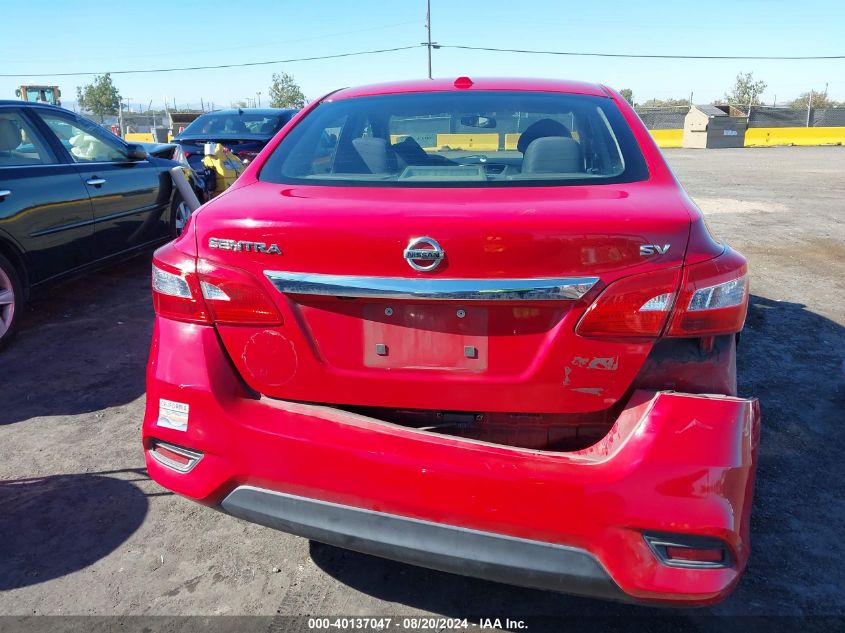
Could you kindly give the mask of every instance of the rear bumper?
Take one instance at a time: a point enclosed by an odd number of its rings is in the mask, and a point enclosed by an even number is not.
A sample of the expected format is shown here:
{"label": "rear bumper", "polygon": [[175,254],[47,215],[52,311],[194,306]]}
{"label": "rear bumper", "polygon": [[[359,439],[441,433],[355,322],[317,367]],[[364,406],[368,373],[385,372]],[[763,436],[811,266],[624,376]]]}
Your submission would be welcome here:
{"label": "rear bumper", "polygon": [[328,544],[435,569],[517,585],[625,601],[628,597],[613,581],[595,557],[585,550],[420,520],[246,486],[239,486],[223,499],[221,506],[225,512],[243,519]]}
{"label": "rear bumper", "polygon": [[[756,400],[637,391],[609,434],[591,449],[575,453],[552,453],[511,448],[421,432],[326,407],[251,397],[233,371],[213,328],[157,318],[148,372],[147,408],[143,428],[149,475],[169,489],[243,518],[329,543],[419,565],[516,584],[600,597],[688,605],[708,604],[724,598],[738,581],[749,554],[748,531],[759,428],[759,410]],[[646,533],[700,536],[723,541],[733,564],[723,568],[697,569],[673,567],[660,562],[642,537]],[[179,472],[151,458],[149,450],[156,439],[204,453],[190,473]],[[188,404],[186,431],[159,425],[161,399]]]}

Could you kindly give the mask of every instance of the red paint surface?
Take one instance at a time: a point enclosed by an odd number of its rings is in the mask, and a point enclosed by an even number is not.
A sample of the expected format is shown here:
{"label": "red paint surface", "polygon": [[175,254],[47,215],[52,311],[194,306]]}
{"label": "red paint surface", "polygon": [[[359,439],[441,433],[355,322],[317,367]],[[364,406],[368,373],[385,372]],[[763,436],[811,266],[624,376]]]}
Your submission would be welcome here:
{"label": "red paint surface", "polygon": [[[748,531],[759,424],[758,404],[751,400],[637,392],[608,435],[594,447],[575,453],[554,453],[507,448],[406,429],[329,408],[249,397],[230,366],[212,328],[157,318],[148,374],[147,409],[143,429],[146,447],[153,437],[201,451],[206,455],[188,475],[179,474],[147,458],[148,473],[165,487],[207,504],[215,504],[238,484],[248,484],[369,509],[527,538],[582,547],[594,554],[624,591],[639,599],[699,604],[722,599],[738,580],[749,553]],[[643,531],[702,535],[723,538],[737,564],[731,568],[698,570],[671,568],[658,562],[642,538]],[[156,426],[159,397],[191,404],[186,433]]]}
{"label": "red paint surface", "polygon": [[[619,185],[448,189],[292,186],[257,181],[267,156],[316,102],[287,124],[231,188],[199,211],[174,247],[188,257],[200,256],[200,270],[219,270],[220,284],[272,301],[273,324],[190,324],[157,316],[149,367],[144,442],[157,438],[206,453],[195,469],[184,476],[148,459],[150,475],[168,488],[211,505],[239,484],[249,484],[364,508],[588,549],[626,592],[638,599],[699,604],[722,599],[737,581],[748,556],[748,527],[759,422],[757,401],[635,391],[606,438],[577,454],[521,450],[424,433],[329,408],[290,401],[496,413],[589,414],[622,405],[658,337],[579,337],[575,325],[610,284],[634,275],[661,277],[720,256],[726,248],[709,237],[699,211],[681,189],[636,113],[614,92],[596,85],[552,81],[480,79],[464,90],[536,90],[574,92],[614,98],[641,146],[649,171],[648,181]],[[596,276],[601,281],[580,301],[518,302],[413,302],[282,295],[267,281],[264,270],[409,278],[510,278]],[[642,539],[643,530],[723,538],[737,564],[723,569],[679,569],[660,564]],[[410,238],[431,235],[446,250],[446,259],[432,272],[412,271],[401,255]],[[389,93],[456,89],[452,80],[392,84],[341,90],[331,100]],[[159,397],[191,405],[186,433],[156,426]],[[209,237],[278,244],[283,255],[208,249]],[[719,276],[744,267],[744,260],[730,253],[717,265]],[[664,256],[641,257],[641,244],[672,244]],[[479,349],[475,360],[464,355],[467,344]],[[375,353],[377,343],[388,345],[387,357]],[[678,292],[687,300],[682,273]]]}

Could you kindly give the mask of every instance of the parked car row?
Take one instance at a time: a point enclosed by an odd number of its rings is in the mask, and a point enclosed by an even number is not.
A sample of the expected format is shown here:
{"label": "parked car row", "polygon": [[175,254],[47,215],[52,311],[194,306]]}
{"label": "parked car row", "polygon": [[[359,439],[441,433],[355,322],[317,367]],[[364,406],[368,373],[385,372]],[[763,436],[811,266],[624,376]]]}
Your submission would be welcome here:
{"label": "parked car row", "polygon": [[31,292],[67,277],[158,245],[178,234],[180,221],[175,212],[174,190],[169,170],[179,163],[150,154],[141,146],[125,142],[95,123],[67,110],[49,105],[16,101],[0,101],[0,348],[9,342],[18,325],[24,304]]}
{"label": "parked car row", "polygon": [[297,111],[288,109],[241,109],[217,111],[200,116],[170,143],[127,143],[99,125],[72,112],[46,104],[0,100],[0,348],[13,337],[27,297],[33,291],[69,276],[152,247],[181,233],[192,211],[172,185],[168,170],[180,163],[188,168],[189,180],[200,202],[206,202],[225,185],[214,169],[203,163],[205,143],[218,143],[247,164]]}

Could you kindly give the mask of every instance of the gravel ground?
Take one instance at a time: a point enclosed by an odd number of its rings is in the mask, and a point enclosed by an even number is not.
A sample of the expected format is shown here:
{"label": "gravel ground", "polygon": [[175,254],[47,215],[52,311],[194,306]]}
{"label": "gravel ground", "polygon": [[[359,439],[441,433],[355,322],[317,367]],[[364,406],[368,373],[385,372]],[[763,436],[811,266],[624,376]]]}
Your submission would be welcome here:
{"label": "gravel ground", "polygon": [[[0,614],[206,615],[223,614],[361,615],[432,614],[456,617],[550,617],[531,630],[555,629],[555,622],[586,616],[636,616],[667,612],[532,591],[420,569],[314,543],[237,520],[172,495],[147,478],[138,436],[144,401],[144,369],[151,330],[147,256],[50,290],[30,304],[19,338],[0,359]],[[845,411],[845,147],[667,151],[667,156],[681,181],[707,214],[710,228],[750,258],[753,300],[739,355],[740,393],[761,398],[764,424],[753,518],[753,556],[742,583],[728,600],[710,609],[668,613],[699,630],[721,627],[701,615],[845,616],[845,468],[842,464]],[[748,629],[773,629],[754,619],[743,619]]]}

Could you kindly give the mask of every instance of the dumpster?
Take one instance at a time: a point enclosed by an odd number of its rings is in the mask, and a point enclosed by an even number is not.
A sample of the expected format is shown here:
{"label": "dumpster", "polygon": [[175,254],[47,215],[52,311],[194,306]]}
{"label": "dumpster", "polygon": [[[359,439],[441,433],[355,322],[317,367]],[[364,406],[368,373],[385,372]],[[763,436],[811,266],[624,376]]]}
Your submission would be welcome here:
{"label": "dumpster", "polygon": [[161,127],[151,127],[151,133],[153,137],[154,142],[159,143],[166,143],[169,141],[168,136],[168,132],[167,128]]}
{"label": "dumpster", "polygon": [[729,106],[703,105],[693,105],[685,117],[682,143],[684,148],[724,148],[743,147],[748,120],[747,116],[729,116]]}

